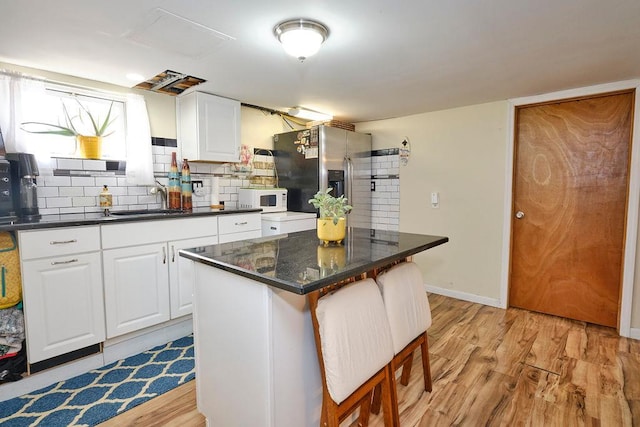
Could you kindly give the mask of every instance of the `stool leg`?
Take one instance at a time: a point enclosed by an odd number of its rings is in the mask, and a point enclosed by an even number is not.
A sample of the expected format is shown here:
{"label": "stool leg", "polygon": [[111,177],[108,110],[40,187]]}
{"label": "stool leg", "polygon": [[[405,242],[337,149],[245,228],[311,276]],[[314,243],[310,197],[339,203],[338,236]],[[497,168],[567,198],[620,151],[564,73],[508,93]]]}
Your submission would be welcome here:
{"label": "stool leg", "polygon": [[358,427],[368,427],[372,398],[372,394],[373,393],[369,392],[362,401],[360,408],[358,423]]}
{"label": "stool leg", "polygon": [[413,353],[412,351],[403,362],[403,367],[400,382],[403,386],[407,386],[409,382],[412,367],[413,359]]}
{"label": "stool leg", "polygon": [[386,377],[383,381],[382,388],[382,401],[384,416],[384,423],[385,427],[394,426],[392,427],[400,426],[399,419],[399,412],[397,400],[397,395],[395,383],[393,376],[395,375],[390,364],[385,367]]}
{"label": "stool leg", "polygon": [[378,414],[379,414],[382,402],[382,393],[381,384],[378,384],[374,389],[371,407],[371,413]]}
{"label": "stool leg", "polygon": [[428,393],[432,391],[432,380],[431,376],[429,355],[428,342],[428,336],[426,330],[424,334],[424,339],[421,345],[421,353],[423,366],[424,378],[425,389]]}

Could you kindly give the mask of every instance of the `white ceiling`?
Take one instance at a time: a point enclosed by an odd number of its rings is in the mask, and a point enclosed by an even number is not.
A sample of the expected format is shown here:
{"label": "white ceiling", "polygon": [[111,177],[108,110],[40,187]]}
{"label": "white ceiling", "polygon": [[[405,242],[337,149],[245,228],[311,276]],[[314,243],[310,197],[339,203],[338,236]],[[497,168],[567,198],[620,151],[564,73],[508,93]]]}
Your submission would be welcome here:
{"label": "white ceiling", "polygon": [[[124,76],[134,71],[147,79],[167,69],[207,79],[197,89],[282,111],[296,105],[334,114],[338,119],[354,122],[400,116],[640,77],[640,0],[379,0],[299,0],[285,1],[227,0],[223,1],[85,0],[0,0],[0,61],[131,87],[135,85]],[[330,35],[318,54],[301,63],[286,55],[272,33],[275,24],[290,18],[314,18],[329,27]],[[184,25],[168,20],[159,8],[200,25]],[[226,40],[213,37],[210,28],[231,37]],[[153,39],[143,29],[156,30]]]}

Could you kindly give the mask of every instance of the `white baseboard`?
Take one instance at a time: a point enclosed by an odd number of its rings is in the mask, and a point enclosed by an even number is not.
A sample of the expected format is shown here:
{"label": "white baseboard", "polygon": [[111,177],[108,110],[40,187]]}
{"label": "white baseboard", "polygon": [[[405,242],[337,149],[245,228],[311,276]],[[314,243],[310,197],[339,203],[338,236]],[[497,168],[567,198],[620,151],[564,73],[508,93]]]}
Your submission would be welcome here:
{"label": "white baseboard", "polygon": [[427,292],[445,296],[465,301],[481,304],[498,308],[504,308],[500,300],[464,292],[433,286],[425,284],[425,288]]}
{"label": "white baseboard", "polygon": [[627,338],[637,339],[635,340],[640,340],[640,329],[638,328],[630,328],[629,333],[629,337]]}
{"label": "white baseboard", "polygon": [[154,347],[188,335],[193,332],[193,325],[192,316],[190,315],[182,318],[116,338],[105,342],[103,352],[105,365],[145,351]]}
{"label": "white baseboard", "polygon": [[110,340],[104,343],[103,352],[72,361],[25,377],[21,380],[0,385],[0,402],[17,397],[82,374],[109,364],[115,361],[137,354],[155,347],[188,335],[193,332],[193,324],[191,315],[159,325]]}

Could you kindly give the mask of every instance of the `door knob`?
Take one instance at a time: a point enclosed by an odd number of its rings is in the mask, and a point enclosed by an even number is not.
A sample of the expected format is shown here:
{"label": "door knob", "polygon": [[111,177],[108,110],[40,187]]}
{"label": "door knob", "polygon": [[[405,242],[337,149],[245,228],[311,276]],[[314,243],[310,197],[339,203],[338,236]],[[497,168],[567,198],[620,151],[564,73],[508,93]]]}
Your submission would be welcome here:
{"label": "door knob", "polygon": [[521,219],[525,216],[524,212],[520,211],[518,211],[515,215],[515,216],[517,219]]}

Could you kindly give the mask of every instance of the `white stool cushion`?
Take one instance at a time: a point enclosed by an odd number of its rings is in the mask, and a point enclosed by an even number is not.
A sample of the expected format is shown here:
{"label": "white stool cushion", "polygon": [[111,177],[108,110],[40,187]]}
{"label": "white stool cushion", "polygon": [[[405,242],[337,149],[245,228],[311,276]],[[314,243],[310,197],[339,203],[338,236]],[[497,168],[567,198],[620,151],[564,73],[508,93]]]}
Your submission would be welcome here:
{"label": "white stool cushion", "polygon": [[430,309],[421,273],[417,265],[412,262],[405,262],[393,267],[385,273],[379,275],[376,279],[382,295],[392,335],[394,354],[398,353],[415,338],[426,331],[431,325],[432,321]]}
{"label": "white stool cushion", "polygon": [[319,331],[327,385],[330,396],[338,404],[343,401],[370,378],[392,360],[393,354],[391,334],[382,299],[378,288],[372,279],[366,279],[346,286],[319,299],[316,314],[319,326]]}

